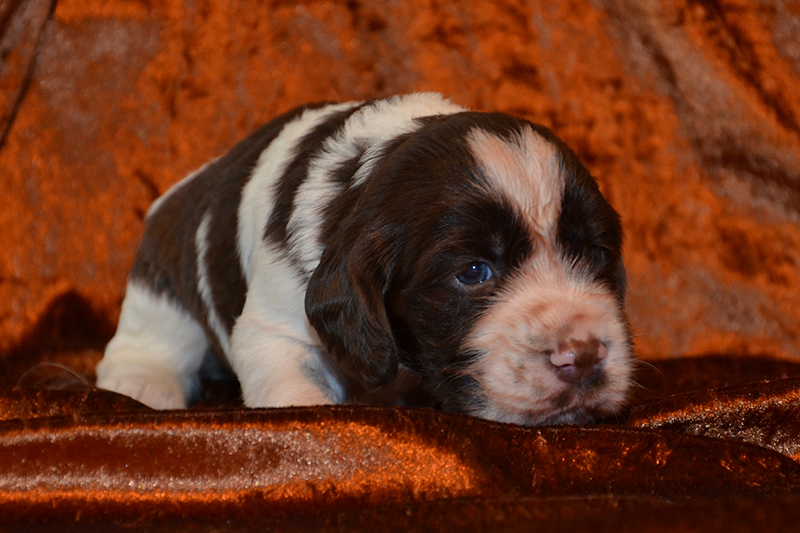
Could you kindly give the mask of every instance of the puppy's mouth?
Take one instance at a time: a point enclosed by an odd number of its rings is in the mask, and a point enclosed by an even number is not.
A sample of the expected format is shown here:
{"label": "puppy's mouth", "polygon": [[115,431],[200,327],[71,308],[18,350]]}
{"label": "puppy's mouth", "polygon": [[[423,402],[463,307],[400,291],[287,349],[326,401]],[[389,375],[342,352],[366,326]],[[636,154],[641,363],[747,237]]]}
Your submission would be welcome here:
{"label": "puppy's mouth", "polygon": [[580,391],[571,389],[561,393],[551,401],[551,408],[537,411],[533,410],[527,412],[523,410],[520,414],[525,421],[522,425],[552,425],[575,424],[581,425],[598,422],[614,414],[617,409],[597,402],[593,397],[593,391]]}
{"label": "puppy's mouth", "polygon": [[597,390],[584,386],[579,388],[573,387],[566,387],[547,398],[542,398],[535,402],[526,401],[521,398],[517,402],[496,401],[491,404],[484,404],[478,416],[500,422],[506,422],[529,426],[573,424],[586,424],[595,422],[612,414],[617,409],[609,409],[610,405],[604,405],[595,399]]}

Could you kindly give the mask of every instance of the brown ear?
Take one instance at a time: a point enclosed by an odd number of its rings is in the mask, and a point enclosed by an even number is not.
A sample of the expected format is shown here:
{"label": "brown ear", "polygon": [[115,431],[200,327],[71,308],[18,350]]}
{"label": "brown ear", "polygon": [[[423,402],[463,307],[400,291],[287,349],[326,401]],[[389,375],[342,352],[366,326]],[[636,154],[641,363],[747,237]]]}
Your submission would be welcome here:
{"label": "brown ear", "polygon": [[387,273],[389,266],[379,264],[389,255],[387,250],[381,250],[375,239],[365,239],[348,250],[335,247],[326,250],[308,285],[305,300],[306,314],[329,353],[341,367],[370,390],[381,388],[394,381],[398,368],[398,352],[384,305],[384,295],[388,284]]}

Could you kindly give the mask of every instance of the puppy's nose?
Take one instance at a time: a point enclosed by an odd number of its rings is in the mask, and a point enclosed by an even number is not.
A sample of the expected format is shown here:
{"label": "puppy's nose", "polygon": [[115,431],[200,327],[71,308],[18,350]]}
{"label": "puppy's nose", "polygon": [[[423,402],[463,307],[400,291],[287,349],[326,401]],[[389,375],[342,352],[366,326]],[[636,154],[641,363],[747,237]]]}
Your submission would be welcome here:
{"label": "puppy's nose", "polygon": [[607,357],[608,353],[606,346],[597,339],[581,340],[572,339],[559,344],[558,348],[549,352],[550,362],[554,367],[559,378],[566,382],[578,384],[589,380],[598,373],[601,361]]}

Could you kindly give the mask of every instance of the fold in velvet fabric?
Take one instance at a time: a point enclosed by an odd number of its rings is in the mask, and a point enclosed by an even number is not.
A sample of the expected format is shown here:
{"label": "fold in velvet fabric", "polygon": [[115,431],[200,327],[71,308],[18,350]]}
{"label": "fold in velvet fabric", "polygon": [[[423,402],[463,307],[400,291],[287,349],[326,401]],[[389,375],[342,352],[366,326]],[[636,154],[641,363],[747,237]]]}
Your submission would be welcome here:
{"label": "fold in velvet fabric", "polygon": [[[735,521],[734,530],[774,523],[776,530],[800,523],[800,464],[796,462],[800,440],[800,378],[777,379],[678,394],[637,402],[623,417],[598,426],[525,428],[428,410],[354,406],[272,410],[219,409],[155,412],[133,401],[102,391],[39,391],[12,389],[0,393],[0,523],[12,528],[48,528],[57,524],[82,530],[120,528],[191,531],[209,528],[360,531],[528,529],[612,531],[624,526],[667,531],[713,529]],[[667,380],[674,372],[666,364],[657,374]]]}

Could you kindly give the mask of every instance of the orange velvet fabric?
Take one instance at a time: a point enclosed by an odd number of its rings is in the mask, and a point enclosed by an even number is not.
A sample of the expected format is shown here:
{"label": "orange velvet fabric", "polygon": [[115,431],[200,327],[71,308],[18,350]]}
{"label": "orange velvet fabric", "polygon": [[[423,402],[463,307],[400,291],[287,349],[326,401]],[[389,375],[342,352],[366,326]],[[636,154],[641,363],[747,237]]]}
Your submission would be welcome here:
{"label": "orange velvet fabric", "polygon": [[[56,391],[7,390],[0,399],[0,473],[0,515],[10,527],[44,527],[67,523],[73,528],[140,527],[158,531],[174,528],[229,527],[235,531],[262,527],[279,530],[406,531],[411,529],[453,531],[504,528],[611,531],[626,523],[649,530],[692,530],[721,525],[736,515],[740,526],[795,523],[800,516],[800,464],[796,461],[800,447],[800,378],[781,378],[779,373],[800,374],[800,365],[786,364],[776,374],[769,361],[747,360],[751,368],[772,380],[657,397],[660,379],[680,382],[693,367],[658,367],[659,372],[640,375],[646,393],[621,417],[596,426],[525,428],[428,410],[358,406],[257,410],[230,407],[158,413],[114,394],[96,390]],[[708,359],[705,366],[723,365],[725,361]]]}
{"label": "orange velvet fabric", "polygon": [[[379,2],[200,0],[13,0],[0,3],[0,426],[0,530],[150,530],[405,531],[536,530],[563,531],[782,531],[800,524],[798,383],[800,363],[800,7],[781,0],[726,0],[414,1]],[[172,184],[278,113],[309,101],[360,99],[419,90],[439,91],[467,108],[510,112],[546,125],[577,151],[623,219],[629,286],[628,309],[640,364],[637,390],[628,411],[598,427],[525,429],[424,410],[354,407],[243,411],[235,384],[208,384],[203,402],[188,412],[155,413],[130,400],[92,389],[94,367],[117,322],[125,281],[149,204]]]}

